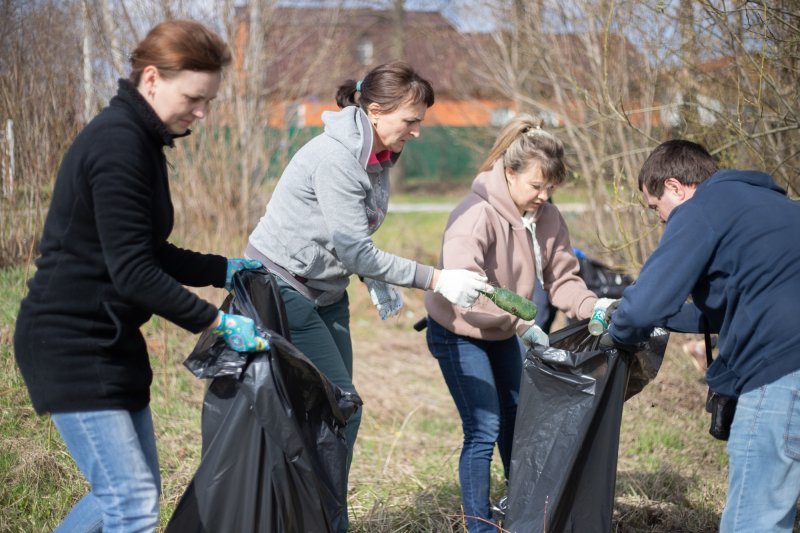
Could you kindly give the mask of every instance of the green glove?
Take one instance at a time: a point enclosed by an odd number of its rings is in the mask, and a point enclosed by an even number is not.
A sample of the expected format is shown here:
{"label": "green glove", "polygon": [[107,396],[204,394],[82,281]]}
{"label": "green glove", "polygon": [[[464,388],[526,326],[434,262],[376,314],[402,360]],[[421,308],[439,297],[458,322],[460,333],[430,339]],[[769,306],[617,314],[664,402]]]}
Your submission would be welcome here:
{"label": "green glove", "polygon": [[227,260],[227,267],[225,289],[230,291],[233,275],[238,272],[244,270],[263,268],[263,264],[257,260],[238,258],[231,258]]}
{"label": "green glove", "polygon": [[258,336],[255,328],[255,324],[253,320],[244,316],[224,313],[219,310],[220,324],[210,330],[215,335],[222,336],[228,346],[238,352],[242,352],[263,351],[269,349],[269,342],[265,338]]}

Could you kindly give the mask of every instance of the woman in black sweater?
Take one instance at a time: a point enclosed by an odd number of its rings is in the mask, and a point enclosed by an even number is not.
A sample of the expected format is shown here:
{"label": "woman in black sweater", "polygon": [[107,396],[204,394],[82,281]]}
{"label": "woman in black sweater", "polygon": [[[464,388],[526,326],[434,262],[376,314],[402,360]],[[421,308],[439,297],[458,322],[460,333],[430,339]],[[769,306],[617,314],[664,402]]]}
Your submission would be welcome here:
{"label": "woman in black sweater", "polygon": [[164,147],[174,147],[174,138],[189,135],[189,125],[204,117],[219,87],[223,67],[231,62],[230,50],[218,35],[197,22],[173,19],[154,27],[131,55],[131,79],[120,79],[118,92],[106,108],[82,130],[64,156],[56,181],[41,241],[36,273],[29,283],[29,293],[22,302],[15,330],[15,356],[37,413],[49,413],[91,488],[59,527],[64,531],[153,531],[158,524],[160,479],[149,399],[152,371],[140,327],[155,313],[194,333],[210,328],[238,351],[255,350],[258,340],[252,320],[224,314],[183,286],[228,286],[234,271],[259,267],[261,263],[184,250],[167,242],[174,224]]}

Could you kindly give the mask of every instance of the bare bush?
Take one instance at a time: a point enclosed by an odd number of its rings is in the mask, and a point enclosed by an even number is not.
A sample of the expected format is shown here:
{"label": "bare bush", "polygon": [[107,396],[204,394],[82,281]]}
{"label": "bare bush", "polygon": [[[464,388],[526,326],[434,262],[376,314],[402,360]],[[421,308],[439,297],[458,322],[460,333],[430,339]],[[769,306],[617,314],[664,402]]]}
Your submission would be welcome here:
{"label": "bare bush", "polygon": [[[80,125],[78,111],[80,107],[78,70],[80,49],[73,28],[80,26],[75,14],[59,2],[6,2],[2,3],[0,22],[0,118],[6,131],[13,131],[13,142],[4,134],[0,143],[4,157],[4,185],[0,202],[0,266],[31,259],[35,244],[54,179],[54,171],[69,139],[73,137]],[[12,158],[14,170],[13,179],[9,173]],[[50,60],[55,54],[59,61]]]}

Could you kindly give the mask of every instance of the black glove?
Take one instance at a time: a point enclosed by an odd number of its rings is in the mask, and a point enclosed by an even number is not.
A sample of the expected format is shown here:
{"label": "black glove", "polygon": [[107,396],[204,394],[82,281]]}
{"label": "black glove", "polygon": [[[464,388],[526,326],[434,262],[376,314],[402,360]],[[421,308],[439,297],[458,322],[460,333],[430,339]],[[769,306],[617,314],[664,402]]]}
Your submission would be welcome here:
{"label": "black glove", "polygon": [[599,347],[606,349],[616,349],[634,353],[633,352],[639,351],[645,343],[628,344],[617,341],[606,331],[602,335],[599,342]]}

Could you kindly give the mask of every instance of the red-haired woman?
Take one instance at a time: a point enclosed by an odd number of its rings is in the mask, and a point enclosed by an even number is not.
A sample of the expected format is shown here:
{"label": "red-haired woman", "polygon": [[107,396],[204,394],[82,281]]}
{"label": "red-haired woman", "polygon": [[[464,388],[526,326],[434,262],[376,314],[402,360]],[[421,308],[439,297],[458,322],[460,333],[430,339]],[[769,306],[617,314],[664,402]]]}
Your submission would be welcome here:
{"label": "red-haired woman", "polygon": [[107,107],[82,130],[64,156],[57,178],[41,241],[36,273],[29,283],[29,292],[21,305],[15,332],[15,356],[37,413],[49,413],[91,489],[59,526],[58,531],[150,532],[159,525],[160,476],[149,400],[152,371],[140,326],[155,313],[194,333],[210,328],[240,352],[254,349],[258,340],[252,320],[222,313],[182,285],[226,287],[235,271],[261,264],[180,249],[167,241],[174,223],[164,147],[173,147],[175,138],[187,135],[194,121],[204,118],[220,84],[222,68],[231,62],[230,50],[220,37],[196,21],[172,20],[154,27],[131,55],[131,78],[120,80],[118,91]]}

